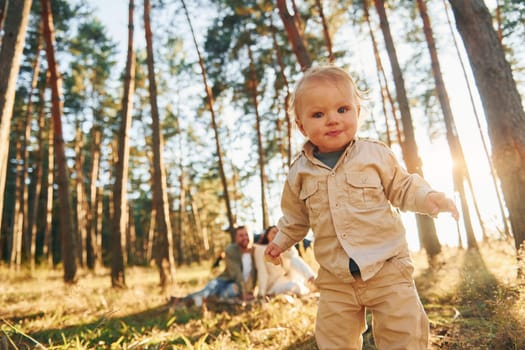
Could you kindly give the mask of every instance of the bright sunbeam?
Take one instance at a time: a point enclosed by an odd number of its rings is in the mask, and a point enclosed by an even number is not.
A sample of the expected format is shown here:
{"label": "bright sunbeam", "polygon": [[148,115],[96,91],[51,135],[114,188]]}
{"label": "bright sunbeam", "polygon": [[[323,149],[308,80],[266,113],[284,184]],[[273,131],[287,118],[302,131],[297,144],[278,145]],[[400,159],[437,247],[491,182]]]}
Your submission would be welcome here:
{"label": "bright sunbeam", "polygon": [[[486,156],[479,151],[479,147],[473,138],[463,146],[463,148],[468,165],[474,193],[474,199],[471,193],[469,184],[465,180],[464,185],[468,203],[468,211],[473,230],[477,239],[481,240],[483,235],[482,224],[487,235],[493,237],[500,237],[503,226],[494,185]],[[456,246],[460,243],[465,247],[467,242],[465,231],[464,216],[459,195],[453,188],[452,173],[452,163],[448,146],[445,140],[432,144],[424,145],[420,150],[420,155],[423,160],[423,168],[424,176],[434,189],[444,192],[448,197],[453,198],[460,213],[460,219],[457,223],[449,213],[440,213],[435,222],[438,238],[443,245]],[[407,238],[411,250],[418,250],[420,246],[414,213],[402,213],[403,219],[407,232]],[[475,197],[478,210],[474,204]]]}

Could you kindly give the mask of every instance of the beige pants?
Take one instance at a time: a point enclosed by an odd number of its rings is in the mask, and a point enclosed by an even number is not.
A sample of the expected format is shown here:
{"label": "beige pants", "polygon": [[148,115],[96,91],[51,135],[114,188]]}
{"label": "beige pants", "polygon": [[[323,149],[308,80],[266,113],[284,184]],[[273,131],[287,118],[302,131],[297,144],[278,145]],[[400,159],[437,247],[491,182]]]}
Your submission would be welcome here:
{"label": "beige pants", "polygon": [[320,289],[320,295],[315,334],[318,347],[322,350],[334,349],[341,350],[353,350],[361,349],[363,341],[362,334],[366,329],[365,310],[370,310],[372,314],[372,328],[376,347],[380,350],[428,350],[429,326],[428,320],[418,295],[412,277],[413,267],[409,258],[399,258],[395,257],[387,261],[379,272],[372,278],[365,282],[358,278],[352,283],[343,283],[325,271],[321,271],[318,285]]}

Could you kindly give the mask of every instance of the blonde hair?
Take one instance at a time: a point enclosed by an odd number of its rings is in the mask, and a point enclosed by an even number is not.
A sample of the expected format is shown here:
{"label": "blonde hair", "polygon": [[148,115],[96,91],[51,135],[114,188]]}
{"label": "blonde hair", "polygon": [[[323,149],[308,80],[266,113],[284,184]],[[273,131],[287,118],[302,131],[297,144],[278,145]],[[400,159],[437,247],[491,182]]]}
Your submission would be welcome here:
{"label": "blonde hair", "polygon": [[353,79],[347,71],[339,67],[332,64],[323,64],[315,67],[311,67],[305,71],[303,76],[299,80],[296,85],[295,88],[290,97],[289,106],[289,113],[291,117],[298,121],[298,116],[296,110],[296,103],[304,85],[309,81],[314,80],[321,80],[339,82],[344,82],[348,83],[352,91],[353,96],[360,107],[360,102],[364,99],[363,94],[358,88]]}

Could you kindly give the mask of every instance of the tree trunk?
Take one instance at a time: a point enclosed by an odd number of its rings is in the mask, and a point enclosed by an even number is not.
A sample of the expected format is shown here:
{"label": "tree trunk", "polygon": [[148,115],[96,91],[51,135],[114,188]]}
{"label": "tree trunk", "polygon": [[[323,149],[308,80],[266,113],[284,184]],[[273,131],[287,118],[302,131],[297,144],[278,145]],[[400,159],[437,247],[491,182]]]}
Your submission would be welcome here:
{"label": "tree trunk", "polygon": [[54,134],[53,119],[49,118],[48,135],[47,141],[48,145],[48,171],[46,181],[47,192],[46,203],[46,212],[43,230],[44,234],[43,255],[46,259],[49,267],[53,266],[52,230],[53,213],[54,195],[54,175],[55,169]]}
{"label": "tree trunk", "polygon": [[397,115],[397,110],[392,96],[390,90],[382,62],[374,32],[370,21],[369,14],[368,0],[364,0],[363,3],[364,16],[367,23],[372,43],[375,61],[377,69],[378,81],[381,88],[381,93],[383,109],[385,120],[387,143],[390,147],[392,144],[392,140],[389,126],[387,109],[385,100],[388,100],[391,110],[392,118],[395,124],[396,130],[396,134],[399,145],[402,146],[402,137]]}
{"label": "tree trunk", "polygon": [[5,0],[3,14],[7,5],[8,5],[5,18],[5,28],[0,51],[0,143],[2,146],[0,150],[0,234],[2,231],[2,216],[4,204],[4,198],[9,150],[9,134],[13,109],[16,87],[16,83],[19,71],[21,58],[24,46],[27,27],[32,0],[27,0],[13,1],[8,4]]}
{"label": "tree trunk", "polygon": [[[478,130],[483,147],[484,154],[487,158],[491,175],[491,179],[493,183],[501,215],[501,217],[505,235],[507,238],[511,238],[511,234],[507,217],[506,211],[504,207],[501,191],[497,178],[496,171],[488,149],[486,138],[482,130],[480,119],[474,99],[470,81],[466,69],[454,32],[454,31],[447,8],[446,3],[447,0],[443,0],[444,3],[448,26],[449,26],[458,59],[461,65],[463,74],[469,95],[470,101],[477,125]],[[469,185],[472,193],[472,184],[469,177]]]}
{"label": "tree trunk", "polygon": [[156,225],[158,234],[156,254],[156,262],[159,270],[161,287],[164,288],[173,283],[175,275],[175,265],[173,253],[173,236],[170,217],[166,178],[166,171],[163,158],[163,149],[164,143],[161,131],[160,118],[157,103],[157,89],[155,75],[152,35],[150,20],[150,12],[151,6],[149,0],[144,0],[144,13],[145,35],[147,50],[147,58],[152,125],[153,160],[154,166],[153,197],[157,215]]}
{"label": "tree trunk", "polygon": [[79,124],[78,126],[77,124],[75,142],[75,155],[76,153],[75,166],[76,177],[75,181],[76,201],[76,221],[77,225],[76,236],[77,256],[80,257],[80,266],[85,267],[87,264],[87,246],[86,248],[87,236],[86,206],[85,204],[86,200],[83,167],[84,169],[83,144],[83,134]]}
{"label": "tree trunk", "polygon": [[44,37],[46,44],[46,53],[50,78],[50,84],[52,92],[52,106],[51,110],[52,114],[54,130],[54,139],[55,153],[57,165],[57,180],[59,195],[59,204],[60,212],[59,227],[61,238],[61,244],[62,258],[64,269],[64,281],[67,283],[75,282],[77,269],[71,219],[69,188],[69,179],[66,160],[61,118],[62,116],[62,80],[58,70],[54,49],[54,27],[50,0],[41,0],[43,28]]}
{"label": "tree trunk", "polygon": [[492,18],[487,8],[482,0],[462,1],[450,0],[456,21],[456,25],[465,45],[486,116],[489,136],[491,141],[495,167],[500,179],[517,250],[521,248],[525,239],[525,200],[525,138],[525,112],[522,105],[521,98],[512,75],[512,71],[492,24]]}
{"label": "tree trunk", "polygon": [[[20,270],[22,258],[23,222],[22,203],[21,196],[22,198],[22,172],[21,167],[18,163],[16,166],[15,194],[15,204],[13,212],[13,223],[12,240],[10,256],[10,267],[14,270]],[[21,140],[16,140],[16,158],[19,160],[22,156],[22,149]]]}
{"label": "tree trunk", "polygon": [[[471,222],[470,214],[464,186],[464,182],[468,175],[468,171],[467,166],[457,132],[452,111],[442,75],[431,25],[430,20],[428,16],[426,4],[423,0],[417,0],[417,4],[423,23],[424,32],[430,56],[432,71],[434,78],[438,98],[443,114],[446,130],[446,134],[453,165],[452,171],[454,186],[460,197],[461,202],[462,216],[467,239],[467,245],[469,249],[478,249],[478,247]],[[472,193],[473,198],[475,193]],[[483,230],[482,222],[481,226]]]}
{"label": "tree trunk", "polygon": [[190,17],[184,0],[180,0],[184,9],[187,20],[199,60],[203,82],[207,98],[208,105],[212,120],[212,126],[215,136],[216,151],[217,153],[220,176],[223,187],[223,194],[226,206],[230,233],[232,237],[234,236],[235,218],[232,211],[228,187],[228,183],[226,178],[222,156],[222,152],[214,107],[214,99],[212,91],[207,81],[207,75],[203,59],[198,46]]}
{"label": "tree trunk", "polygon": [[[176,244],[177,250],[177,264],[182,265],[184,261],[185,249],[184,251],[185,235],[183,234],[184,228],[184,222],[186,203],[186,195],[185,174],[184,167],[182,163],[182,157],[180,157],[179,162],[179,172],[180,170],[179,181],[180,190],[179,197],[179,213],[178,217],[177,226],[178,239]],[[183,149],[180,141],[179,146],[179,151],[182,155]]]}
{"label": "tree trunk", "polygon": [[[286,152],[280,152],[286,160],[285,164],[288,169],[290,167],[292,160],[292,134],[293,124],[290,117],[289,108],[290,92],[289,83],[285,71],[285,67],[281,51],[277,40],[276,31],[277,30],[273,24],[272,17],[270,14],[270,22],[272,38],[273,47],[276,53],[276,58],[279,68],[279,73],[283,82],[284,88],[286,93],[284,103],[284,109],[286,125]],[[285,144],[282,140],[281,145]],[[284,157],[285,153],[287,157]]]}
{"label": "tree trunk", "polygon": [[37,219],[40,215],[41,208],[40,207],[40,199],[43,185],[42,183],[43,179],[44,157],[45,157],[44,144],[45,117],[44,108],[44,98],[45,84],[39,89],[40,101],[41,100],[38,117],[38,125],[39,125],[37,138],[38,140],[38,150],[35,162],[36,166],[36,170],[34,178],[35,188],[34,192],[32,209],[29,220],[30,220],[31,234],[30,261],[31,271],[34,271],[36,262],[37,229],[38,225]]}
{"label": "tree trunk", "polygon": [[[8,0],[0,0],[0,32],[3,32],[4,28],[5,19],[8,5]],[[1,36],[0,39],[0,48],[2,44],[2,40],[3,36]]]}
{"label": "tree trunk", "polygon": [[258,93],[257,89],[258,85],[258,81],[254,65],[253,54],[250,45],[247,46],[248,51],[250,70],[250,80],[248,84],[251,91],[253,103],[255,111],[258,152],[260,183],[261,199],[262,221],[263,228],[269,227],[269,221],[268,206],[266,196],[266,185],[265,162],[264,150],[262,142],[261,119],[259,112]]}
{"label": "tree trunk", "polygon": [[97,182],[99,175],[101,152],[102,133],[99,126],[94,125],[91,130],[92,139],[91,146],[91,162],[89,180],[90,187],[89,194],[90,198],[89,202],[88,217],[88,242],[88,268],[95,270],[102,266],[102,255],[97,246],[97,232],[101,235],[101,232],[97,231],[97,210],[101,199],[97,194]]}
{"label": "tree trunk", "polygon": [[196,231],[202,235],[202,240],[205,253],[208,252],[210,248],[209,239],[207,228],[207,226],[202,224],[202,221],[200,216],[200,212],[197,203],[197,198],[189,191],[188,191],[190,198],[191,207],[192,213],[194,219],[195,227]]}
{"label": "tree trunk", "polygon": [[130,0],[128,11],[128,40],[127,59],[124,83],[124,93],[122,103],[122,116],[118,136],[118,158],[116,163],[114,191],[114,215],[112,219],[111,246],[111,278],[112,286],[116,288],[121,288],[126,286],[125,279],[124,254],[124,249],[125,235],[128,222],[127,210],[128,206],[127,199],[127,189],[129,166],[129,132],[132,120],[133,97],[135,86],[135,58],[133,34],[134,32],[134,23],[133,19],[134,9],[134,0]]}
{"label": "tree trunk", "polygon": [[299,15],[297,11],[295,11],[293,17],[289,12],[286,4],[286,0],[277,0],[277,5],[281,19],[283,23],[288,36],[289,41],[300,66],[303,71],[310,67],[312,63],[307,50],[306,44],[303,39],[303,36],[299,29],[300,25],[300,20]]}
{"label": "tree trunk", "polygon": [[319,14],[323,28],[323,32],[327,48],[328,54],[328,58],[329,62],[334,62],[335,58],[333,53],[332,42],[328,25],[327,21],[325,17],[321,0],[316,0],[316,7],[318,8]]}
{"label": "tree trunk", "polygon": [[[36,230],[32,229],[36,221],[36,212],[38,208],[40,190],[41,186],[40,180],[42,172],[42,162],[36,163],[35,180],[35,188],[36,192],[33,198],[33,209],[31,213],[29,211],[29,186],[24,186],[23,200],[24,224],[25,228],[24,233],[27,237],[27,256],[30,262],[31,270],[34,271],[35,263],[36,241]],[[38,78],[40,73],[40,52],[42,48],[42,37],[40,32],[37,45],[35,58],[32,66],[33,74],[26,110],[24,140],[24,183],[29,183],[29,147],[31,132],[31,118],[33,111],[33,95],[37,89]],[[42,140],[41,136],[42,128],[39,128],[39,135],[38,139],[39,155],[42,155]],[[41,117],[43,113],[43,108],[41,108],[40,115]],[[41,125],[40,117],[38,125]],[[40,161],[44,158],[40,157]]]}
{"label": "tree trunk", "polygon": [[[98,263],[99,266],[102,266],[102,243],[103,221],[103,206],[104,188],[105,187],[101,186],[97,188],[96,213],[96,244],[95,242],[96,248],[96,255]],[[97,263],[95,263],[95,267],[97,267]]]}
{"label": "tree trunk", "polygon": [[137,251],[136,246],[137,242],[136,237],[136,230],[134,218],[133,206],[133,202],[128,202],[128,218],[127,222],[128,222],[126,233],[127,251],[125,262],[128,265],[135,265],[136,263]]}
{"label": "tree trunk", "polygon": [[[410,173],[416,173],[423,176],[421,161],[419,157],[414,135],[412,120],[408,99],[405,88],[402,73],[393,41],[384,5],[384,0],[375,0],[375,6],[379,16],[381,29],[383,33],[385,44],[392,68],[393,75],[401,117],[404,138],[401,147],[404,159],[407,169]],[[441,252],[441,245],[438,239],[434,223],[431,217],[424,215],[416,214],[417,225],[421,244],[425,248],[430,260]]]}

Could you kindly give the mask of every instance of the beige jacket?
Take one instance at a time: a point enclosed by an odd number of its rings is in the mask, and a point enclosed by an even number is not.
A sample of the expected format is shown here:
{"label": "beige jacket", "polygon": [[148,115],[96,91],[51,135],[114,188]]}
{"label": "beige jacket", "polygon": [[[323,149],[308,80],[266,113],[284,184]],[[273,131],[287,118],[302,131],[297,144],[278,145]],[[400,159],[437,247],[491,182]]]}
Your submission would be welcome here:
{"label": "beige jacket", "polygon": [[344,282],[354,281],[349,272],[349,257],[353,258],[360,267],[362,280],[366,280],[375,275],[389,258],[396,256],[408,257],[408,245],[406,241],[405,232],[399,213],[395,208],[423,213],[423,203],[426,195],[433,190],[422,177],[407,172],[400,164],[391,150],[385,145],[377,141],[359,139],[351,143],[344,152],[332,170],[313,156],[314,145],[307,141],[301,153],[291,166],[282,194],[281,205],[283,216],[278,222],[279,232],[273,241],[284,251],[304,238],[310,227],[315,235],[314,252],[320,266],[319,277],[328,272]]}

